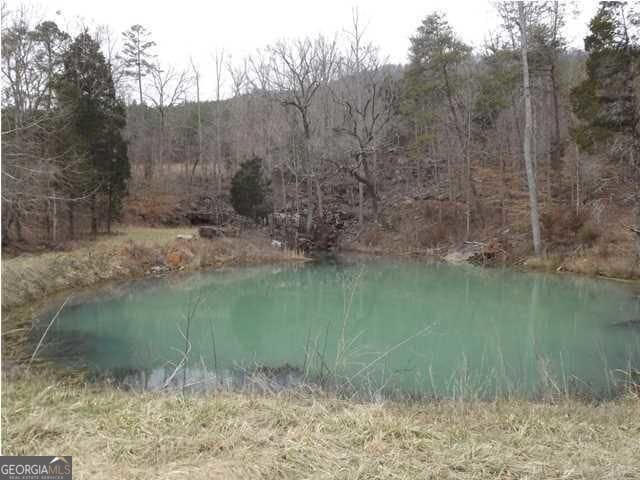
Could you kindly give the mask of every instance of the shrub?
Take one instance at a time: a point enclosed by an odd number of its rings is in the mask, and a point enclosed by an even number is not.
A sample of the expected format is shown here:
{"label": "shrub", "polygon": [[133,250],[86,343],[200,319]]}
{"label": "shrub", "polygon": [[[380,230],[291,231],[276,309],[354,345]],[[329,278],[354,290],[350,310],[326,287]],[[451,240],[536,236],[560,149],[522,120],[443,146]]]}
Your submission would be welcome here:
{"label": "shrub", "polygon": [[587,215],[585,211],[577,213],[572,209],[568,209],[564,207],[556,207],[542,213],[540,220],[541,221],[543,236],[549,244],[560,245],[571,245],[578,237],[580,231],[587,223]]}
{"label": "shrub", "polygon": [[263,176],[262,161],[259,157],[254,157],[242,163],[239,170],[234,176],[231,183],[231,202],[234,209],[240,215],[251,218],[255,220],[266,217],[270,210],[267,199],[270,194],[270,181]]}
{"label": "shrub", "polygon": [[580,243],[587,246],[591,246],[599,237],[599,233],[596,227],[590,222],[586,222],[578,229],[577,234],[577,238]]}

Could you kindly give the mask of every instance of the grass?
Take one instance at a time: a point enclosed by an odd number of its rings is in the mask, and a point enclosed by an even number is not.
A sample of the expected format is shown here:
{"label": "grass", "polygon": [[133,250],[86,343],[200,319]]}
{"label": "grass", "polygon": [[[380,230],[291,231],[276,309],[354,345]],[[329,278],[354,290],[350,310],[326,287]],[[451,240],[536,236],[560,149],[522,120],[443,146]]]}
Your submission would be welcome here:
{"label": "grass", "polygon": [[226,478],[360,478],[543,479],[640,479],[640,399],[629,397],[598,405],[566,400],[556,404],[511,400],[492,402],[433,402],[425,404],[361,404],[324,396],[312,397],[292,392],[266,396],[226,393],[210,396],[123,392],[112,388],[51,381],[41,372],[4,379],[2,397],[3,454],[73,454],[76,478],[186,478],[197,479]]}
{"label": "grass", "polygon": [[[243,264],[256,264],[273,261],[299,260],[303,258],[291,252],[282,251],[271,246],[268,240],[258,235],[207,240],[197,238],[197,231],[192,228],[165,228],[121,227],[118,233],[101,237],[96,240],[80,242],[72,250],[20,256],[2,260],[2,308],[13,308],[64,291],[92,286],[103,282],[145,276],[151,267],[158,266],[171,270],[196,270],[204,268]],[[194,241],[177,240],[177,235],[194,235]]]}
{"label": "grass", "polygon": [[[263,395],[227,392],[206,395],[123,391],[104,384],[86,384],[68,375],[61,377],[40,367],[29,370],[4,365],[2,381],[2,454],[9,455],[61,454],[74,456],[75,478],[108,479],[186,478],[195,479],[295,478],[334,479],[483,479],[640,479],[640,398],[633,392],[611,401],[595,404],[564,396],[555,402],[530,401],[513,398],[492,401],[452,401],[363,403],[339,399],[328,393],[309,394],[291,391]],[[175,235],[193,233],[191,229],[126,228],[121,234],[79,246],[71,251],[19,257],[3,261],[3,303],[19,305],[64,289],[95,284],[101,281],[142,275],[151,264],[176,262],[171,268],[188,269],[291,258],[291,254],[274,250],[260,238],[178,241]],[[13,326],[3,317],[3,356]]]}
{"label": "grass", "polygon": [[640,263],[635,259],[631,257],[621,256],[605,256],[592,253],[575,256],[564,257],[557,255],[552,255],[537,257],[528,257],[524,263],[525,266],[533,270],[569,272],[589,276],[600,276],[614,279],[629,280],[636,280],[640,279]]}

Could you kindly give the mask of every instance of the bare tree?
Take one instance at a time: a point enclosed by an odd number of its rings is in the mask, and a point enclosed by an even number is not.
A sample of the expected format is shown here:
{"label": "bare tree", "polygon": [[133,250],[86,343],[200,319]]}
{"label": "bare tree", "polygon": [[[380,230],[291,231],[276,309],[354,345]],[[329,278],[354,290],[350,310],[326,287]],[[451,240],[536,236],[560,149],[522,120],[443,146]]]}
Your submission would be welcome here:
{"label": "bare tree", "polygon": [[524,157],[528,184],[531,222],[534,251],[536,255],[541,255],[541,242],[537,192],[537,185],[532,156],[533,128],[533,121],[528,60],[527,27],[527,15],[524,2],[518,1],[518,23],[521,39],[520,43],[522,60],[523,82],[523,92],[525,108],[524,153]]}
{"label": "bare tree", "polygon": [[202,159],[203,147],[202,117],[201,114],[200,87],[200,72],[192,58],[191,60],[191,64],[194,76],[196,91],[196,103],[197,125],[198,147],[198,152],[197,157],[193,164],[190,177],[192,182],[198,164],[203,165]]}
{"label": "bare tree", "polygon": [[222,165],[222,130],[221,93],[223,69],[225,56],[224,49],[220,50],[216,49],[214,57],[215,64],[215,68],[216,112],[216,118],[215,125],[216,129],[215,142],[216,151],[215,158],[215,163],[213,167],[213,170],[216,181],[216,186],[218,194],[221,190],[222,174],[221,163]]}
{"label": "bare tree", "polygon": [[[151,70],[151,83],[147,97],[159,116],[159,123],[160,133],[158,155],[160,163],[160,168],[166,166],[166,160],[164,157],[166,153],[166,138],[167,116],[170,109],[185,99],[188,79],[186,71],[179,71],[172,67],[163,68],[158,67]],[[145,166],[145,177],[149,178],[153,176],[153,160],[150,160],[149,164]]]}
{"label": "bare tree", "polygon": [[347,161],[339,167],[345,170],[358,182],[360,189],[360,223],[363,223],[362,204],[362,187],[366,188],[367,193],[372,202],[373,218],[377,222],[379,214],[377,186],[371,159],[376,153],[381,143],[384,131],[394,114],[395,90],[390,73],[380,60],[378,50],[374,45],[364,42],[364,33],[359,21],[357,11],[354,12],[347,51],[339,63],[339,79],[332,88],[335,100],[343,107],[343,120],[341,126],[336,128],[336,132],[348,136],[352,141],[352,147],[347,156]]}
{"label": "bare tree", "polygon": [[310,231],[312,226],[314,210],[313,179],[313,162],[311,149],[312,125],[311,106],[320,88],[328,83],[335,73],[338,53],[336,43],[320,36],[313,40],[307,38],[287,43],[282,41],[268,47],[266,52],[268,56],[255,59],[251,62],[253,78],[251,80],[257,90],[280,102],[285,109],[294,109],[300,124],[302,142],[301,161],[302,172],[305,178],[307,187],[307,207],[306,230]]}

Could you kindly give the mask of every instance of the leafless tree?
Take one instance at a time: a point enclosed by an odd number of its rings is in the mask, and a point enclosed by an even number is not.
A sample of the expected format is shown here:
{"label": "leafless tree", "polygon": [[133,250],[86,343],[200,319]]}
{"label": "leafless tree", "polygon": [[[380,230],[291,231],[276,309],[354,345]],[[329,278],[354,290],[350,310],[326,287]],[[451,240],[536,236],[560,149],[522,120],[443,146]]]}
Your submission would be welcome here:
{"label": "leafless tree", "polygon": [[339,63],[339,79],[332,88],[335,100],[343,107],[343,120],[341,125],[334,130],[338,133],[348,136],[352,141],[352,147],[348,153],[347,160],[340,167],[348,172],[360,185],[360,206],[359,221],[363,223],[362,202],[362,187],[366,188],[367,194],[371,200],[374,220],[378,221],[379,209],[374,167],[371,163],[380,147],[385,129],[393,117],[395,102],[395,88],[390,74],[381,61],[378,50],[373,44],[365,42],[363,29],[359,22],[357,11],[354,10],[352,28],[348,33],[349,40],[346,52]]}
{"label": "leafless tree", "polygon": [[159,134],[158,151],[157,155],[158,161],[154,162],[152,156],[149,157],[149,162],[145,167],[145,177],[150,178],[153,176],[154,164],[159,162],[161,168],[167,167],[166,150],[167,128],[167,116],[172,107],[185,100],[189,80],[186,71],[182,70],[178,70],[171,66],[164,68],[158,67],[151,70],[151,82],[146,97],[159,115]]}
{"label": "leafless tree", "polygon": [[527,29],[527,15],[524,2],[520,1],[518,4],[518,24],[520,31],[520,43],[522,60],[523,82],[523,92],[525,107],[524,154],[530,201],[530,211],[532,231],[534,250],[536,255],[541,255],[541,244],[539,214],[538,209],[537,186],[532,156],[533,126],[528,58]]}
{"label": "leafless tree", "polygon": [[197,157],[193,164],[190,177],[192,182],[196,169],[199,165],[203,165],[202,159],[203,155],[203,142],[202,119],[201,109],[200,92],[200,72],[192,58],[191,60],[191,64],[193,72],[196,91],[196,103],[197,125],[198,147]]}
{"label": "leafless tree", "polygon": [[221,88],[223,84],[223,70],[225,57],[225,53],[223,49],[219,50],[217,48],[214,55],[215,73],[216,110],[215,111],[216,115],[215,122],[216,131],[215,140],[215,162],[213,166],[213,172],[215,177],[217,192],[220,193],[222,186],[222,171],[221,167],[222,161],[222,116],[221,93]]}
{"label": "leafless tree", "polygon": [[301,174],[305,177],[307,188],[307,208],[306,229],[311,230],[314,212],[314,203],[313,186],[314,168],[311,147],[311,139],[313,134],[311,108],[319,89],[327,84],[335,75],[338,57],[337,43],[320,36],[313,40],[308,38],[287,42],[281,41],[268,47],[262,55],[251,60],[252,74],[251,80],[255,89],[277,101],[286,109],[293,109],[296,113],[301,133]]}

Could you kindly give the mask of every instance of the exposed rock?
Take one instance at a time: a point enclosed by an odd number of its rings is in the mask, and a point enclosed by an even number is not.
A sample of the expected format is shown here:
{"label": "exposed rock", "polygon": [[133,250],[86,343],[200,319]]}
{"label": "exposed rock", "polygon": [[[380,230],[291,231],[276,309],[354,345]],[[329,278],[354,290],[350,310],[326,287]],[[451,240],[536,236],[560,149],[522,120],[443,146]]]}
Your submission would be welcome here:
{"label": "exposed rock", "polygon": [[487,243],[473,242],[467,242],[463,248],[450,252],[442,258],[448,263],[455,264],[461,264],[466,263],[484,265],[484,266],[494,264],[498,259],[499,255],[504,253],[496,241],[491,241]]}
{"label": "exposed rock", "polygon": [[161,275],[166,273],[170,271],[169,267],[168,267],[164,265],[156,265],[151,267],[149,271],[146,273],[149,275]]}
{"label": "exposed rock", "polygon": [[478,252],[466,251],[467,252],[459,251],[453,251],[444,256],[444,260],[448,263],[454,264],[458,264],[469,263],[469,260]]}

